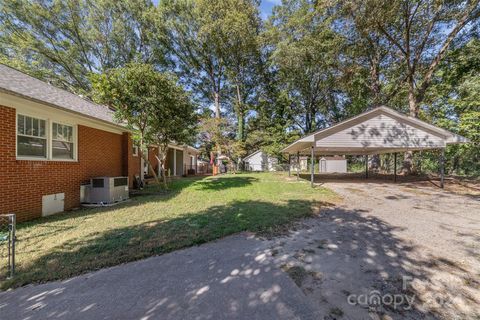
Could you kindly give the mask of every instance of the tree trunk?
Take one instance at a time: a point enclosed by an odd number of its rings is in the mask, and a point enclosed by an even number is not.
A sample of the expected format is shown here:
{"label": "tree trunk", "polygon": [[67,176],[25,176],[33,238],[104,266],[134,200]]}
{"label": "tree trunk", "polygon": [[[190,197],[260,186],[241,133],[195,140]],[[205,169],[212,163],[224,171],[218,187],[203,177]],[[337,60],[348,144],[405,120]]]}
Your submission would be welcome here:
{"label": "tree trunk", "polygon": [[166,189],[168,189],[167,180],[167,178],[165,172],[165,167],[166,159],[168,151],[168,145],[166,148],[160,147],[159,146],[160,158],[156,158],[159,160],[161,173],[162,178],[164,187]]}
{"label": "tree trunk", "polygon": [[380,166],[380,155],[378,154],[373,154],[370,163],[370,169],[373,170],[379,170]]}
{"label": "tree trunk", "polygon": [[220,108],[220,96],[218,92],[216,91],[214,92],[214,96],[215,114],[216,118],[220,119],[219,118],[221,117]]}
{"label": "tree trunk", "polygon": [[[152,173],[156,182],[159,184],[160,184],[160,181],[157,174],[156,173],[153,167],[149,161],[148,158],[148,150],[147,152],[147,156],[144,155],[143,152],[141,153],[144,160],[147,164],[147,166]],[[142,169],[143,171],[143,168]]]}
{"label": "tree trunk", "polygon": [[[147,149],[147,153],[146,156],[143,152],[144,148],[144,144],[143,131],[142,131],[140,139],[140,154],[143,159],[146,163],[150,171],[152,171],[154,178],[157,183],[160,183],[159,179],[154,169],[150,163],[148,159],[148,147],[145,149]],[[143,168],[140,169],[143,170]]]}
{"label": "tree trunk", "polygon": [[412,78],[409,82],[408,98],[409,102],[409,113],[411,117],[419,118],[418,117],[418,106],[417,99],[415,94],[415,90],[413,82],[413,80]]}
{"label": "tree trunk", "polygon": [[[376,54],[370,59],[370,80],[371,82],[370,89],[372,97],[372,104],[369,108],[375,108],[381,106],[381,90],[379,78],[379,60],[378,53],[374,53]],[[381,165],[380,160],[380,154],[373,154],[370,164],[370,169],[378,171]]]}
{"label": "tree trunk", "polygon": [[245,139],[245,118],[244,113],[243,111],[239,111],[237,114],[238,127],[237,132],[237,140],[240,141],[244,141]]}
{"label": "tree trunk", "polygon": [[[411,117],[418,118],[418,103],[417,98],[415,94],[414,81],[411,75],[408,80],[409,81],[408,85],[409,85],[408,91],[409,109],[409,113]],[[404,157],[404,159],[401,170],[403,174],[407,175],[412,174],[415,170],[413,162],[413,151],[406,151]]]}
{"label": "tree trunk", "polygon": [[236,109],[238,126],[237,129],[237,140],[240,141],[244,141],[245,137],[245,131],[244,133],[245,123],[245,113],[240,91],[240,87],[237,83],[236,87],[237,95],[237,104]]}
{"label": "tree trunk", "polygon": [[370,88],[372,96],[372,100],[373,104],[372,108],[374,108],[380,105],[381,103],[381,88],[379,78],[379,59],[378,54],[375,54],[375,56],[371,58],[370,65],[370,75],[371,83]]}

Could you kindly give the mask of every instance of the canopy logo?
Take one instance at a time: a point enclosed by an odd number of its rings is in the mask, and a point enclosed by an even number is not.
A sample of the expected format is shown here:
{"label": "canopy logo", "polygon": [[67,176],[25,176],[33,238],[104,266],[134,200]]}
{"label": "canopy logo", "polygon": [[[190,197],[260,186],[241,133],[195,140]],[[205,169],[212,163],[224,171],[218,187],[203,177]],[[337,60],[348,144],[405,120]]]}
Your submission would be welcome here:
{"label": "canopy logo", "polygon": [[[350,294],[347,298],[347,302],[351,305],[358,305],[372,307],[384,306],[388,306],[396,310],[402,309],[403,310],[411,310],[416,298],[414,294],[398,293],[393,294],[389,293],[383,294],[378,290],[374,290],[370,292],[363,294]],[[405,291],[407,290],[408,284],[413,278],[408,276],[402,276],[402,290]]]}

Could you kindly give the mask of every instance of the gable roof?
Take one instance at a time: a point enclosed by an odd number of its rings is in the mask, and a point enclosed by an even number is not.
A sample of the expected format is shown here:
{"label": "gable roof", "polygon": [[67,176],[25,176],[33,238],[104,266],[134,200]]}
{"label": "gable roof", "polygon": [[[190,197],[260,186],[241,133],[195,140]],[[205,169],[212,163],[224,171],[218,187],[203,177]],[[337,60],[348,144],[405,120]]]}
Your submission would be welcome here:
{"label": "gable roof", "polygon": [[260,150],[258,150],[254,152],[249,155],[248,155],[242,159],[245,161],[245,160],[250,158],[258,153],[263,152]]}
{"label": "gable roof", "polygon": [[99,105],[85,99],[79,96],[62,89],[58,88],[47,83],[8,66],[0,63],[0,91],[49,106],[106,122],[118,126],[122,126],[113,119],[114,112],[105,106]]}
{"label": "gable roof", "polygon": [[469,142],[470,141],[466,138],[413,117],[408,116],[385,106],[381,106],[362,113],[356,116],[328,127],[316,131],[306,136],[299,139],[280,151],[284,153],[296,152],[312,146],[316,139],[314,138],[320,136],[323,138],[330,136],[337,132],[355,125],[372,118],[378,115],[383,114],[402,121],[416,127],[429,132],[444,139],[446,144],[463,143]]}

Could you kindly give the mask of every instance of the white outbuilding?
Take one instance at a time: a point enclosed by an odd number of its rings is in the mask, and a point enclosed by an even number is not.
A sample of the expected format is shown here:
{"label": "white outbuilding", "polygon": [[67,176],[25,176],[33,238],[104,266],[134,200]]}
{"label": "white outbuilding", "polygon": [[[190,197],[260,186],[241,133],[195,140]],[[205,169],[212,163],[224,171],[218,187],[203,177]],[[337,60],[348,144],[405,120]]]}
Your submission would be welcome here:
{"label": "white outbuilding", "polygon": [[319,172],[322,173],[347,173],[347,161],[344,157],[340,156],[332,156],[330,157],[326,156],[319,159]]}
{"label": "white outbuilding", "polygon": [[247,171],[275,171],[278,163],[278,159],[274,157],[267,155],[264,151],[259,150],[247,156],[243,160],[244,164]]}

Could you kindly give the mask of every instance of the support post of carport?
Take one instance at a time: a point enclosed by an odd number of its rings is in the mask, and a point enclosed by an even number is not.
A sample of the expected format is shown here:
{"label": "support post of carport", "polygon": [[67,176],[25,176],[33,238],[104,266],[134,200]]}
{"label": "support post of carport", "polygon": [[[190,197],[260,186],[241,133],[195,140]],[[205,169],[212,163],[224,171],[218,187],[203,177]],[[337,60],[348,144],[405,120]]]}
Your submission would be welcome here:
{"label": "support post of carport", "polygon": [[291,174],[291,154],[289,154],[288,157],[288,175],[290,178]]}
{"label": "support post of carport", "polygon": [[394,182],[398,181],[397,180],[397,154],[395,151],[394,156]]}
{"label": "support post of carport", "polygon": [[445,148],[443,148],[441,149],[440,162],[440,187],[443,188],[444,188],[444,172],[445,154]]}
{"label": "support post of carport", "polygon": [[368,155],[365,155],[365,178],[368,179]]}
{"label": "support post of carport", "polygon": [[314,185],[314,169],[315,165],[314,156],[314,146],[312,146],[311,149],[311,186],[313,189]]}
{"label": "support post of carport", "polygon": [[301,153],[297,152],[297,181],[299,180],[300,164],[300,154]]}

